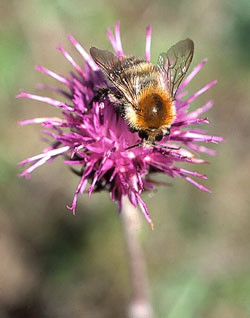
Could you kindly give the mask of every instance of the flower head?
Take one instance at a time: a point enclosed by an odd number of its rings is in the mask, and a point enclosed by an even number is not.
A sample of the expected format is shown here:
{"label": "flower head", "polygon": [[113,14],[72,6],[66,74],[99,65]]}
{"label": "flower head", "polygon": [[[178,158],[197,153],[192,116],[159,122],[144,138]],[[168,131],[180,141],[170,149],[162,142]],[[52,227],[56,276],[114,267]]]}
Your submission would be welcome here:
{"label": "flower head", "polygon": [[[36,123],[42,124],[45,134],[51,137],[52,142],[42,153],[20,162],[21,165],[29,164],[20,176],[27,176],[36,168],[60,156],[64,158],[64,163],[72,167],[75,172],[80,175],[80,180],[74,195],[73,202],[69,208],[75,213],[78,195],[87,190],[90,197],[93,192],[104,189],[108,190],[112,200],[117,201],[120,210],[123,196],[128,196],[131,203],[135,206],[139,205],[149,223],[153,224],[146,206],[141,197],[142,191],[153,189],[156,183],[149,178],[155,172],[162,172],[173,178],[181,177],[192,183],[200,189],[209,192],[211,191],[193,179],[195,177],[206,180],[206,176],[177,166],[177,162],[206,163],[201,159],[196,157],[195,153],[202,152],[213,155],[214,151],[198,143],[203,142],[218,143],[223,138],[207,135],[203,129],[190,128],[189,125],[209,124],[208,118],[200,118],[200,115],[213,106],[211,101],[194,111],[189,112],[190,103],[216,83],[216,79],[188,98],[184,99],[186,93],[184,89],[205,64],[206,60],[202,61],[181,84],[177,92],[175,104],[176,112],[175,120],[171,127],[170,136],[164,137],[158,147],[142,147],[128,148],[138,143],[138,133],[132,133],[126,123],[117,110],[115,103],[108,99],[101,101],[94,101],[99,87],[107,87],[107,83],[101,71],[90,56],[70,34],[69,39],[86,62],[84,68],[80,67],[69,54],[60,46],[58,47],[67,60],[72,64],[75,70],[67,78],[41,66],[35,67],[40,71],[52,77],[65,85],[65,91],[58,88],[48,88],[58,92],[61,96],[60,100],[40,96],[22,92],[17,96],[41,101],[60,109],[61,117],[46,117],[27,120],[20,122],[21,125]],[[119,23],[115,24],[115,36],[110,29],[106,32],[117,56],[124,57],[120,36]],[[147,27],[145,60],[150,61],[151,27]],[[162,145],[169,146],[166,149]],[[89,183],[88,190],[85,189]]]}

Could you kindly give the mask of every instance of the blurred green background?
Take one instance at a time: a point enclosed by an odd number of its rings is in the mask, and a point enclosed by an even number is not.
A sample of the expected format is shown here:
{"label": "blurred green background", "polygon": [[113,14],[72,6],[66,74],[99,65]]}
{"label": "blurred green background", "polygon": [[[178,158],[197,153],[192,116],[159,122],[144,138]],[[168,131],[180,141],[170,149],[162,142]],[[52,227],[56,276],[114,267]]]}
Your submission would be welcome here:
{"label": "blurred green background", "polygon": [[215,105],[207,114],[212,123],[207,129],[210,134],[224,136],[227,141],[215,147],[218,152],[217,157],[202,156],[211,161],[212,165],[189,167],[208,175],[209,179],[203,183],[214,191],[211,195],[203,192],[182,180],[171,180],[163,176],[159,179],[173,183],[171,187],[160,187],[152,194],[145,193],[143,198],[147,204],[156,227],[154,232],[142,218],[142,242],[148,267],[152,299],[156,317],[183,318],[213,318],[250,317],[250,157],[249,152],[250,120],[250,4],[249,0],[173,1],[123,0],[90,1],[44,0],[0,0],[0,197],[0,317],[61,317],[92,317],[96,318],[125,317],[126,306],[131,295],[127,258],[124,246],[122,230],[115,203],[111,202],[107,193],[95,194],[90,201],[85,193],[79,198],[78,213],[74,218],[65,206],[71,202],[78,180],[59,159],[35,171],[29,181],[18,177],[21,170],[16,163],[42,151],[44,147],[40,126],[18,127],[17,122],[28,118],[58,114],[53,108],[35,101],[14,99],[20,88],[35,94],[35,83],[56,84],[53,80],[33,69],[37,63],[65,75],[71,70],[70,65],[56,48],[60,43],[81,63],[81,59],[67,39],[67,34],[72,33],[86,50],[92,45],[102,48],[111,48],[105,34],[107,27],[114,28],[115,21],[120,20],[123,45],[125,52],[143,57],[145,42],[145,31],[148,24],[152,25],[152,61],[156,61],[158,54],[185,37],[193,38],[196,46],[193,68],[206,56],[209,62],[188,87],[190,94],[217,77],[218,84],[196,100],[193,109],[213,98]]}

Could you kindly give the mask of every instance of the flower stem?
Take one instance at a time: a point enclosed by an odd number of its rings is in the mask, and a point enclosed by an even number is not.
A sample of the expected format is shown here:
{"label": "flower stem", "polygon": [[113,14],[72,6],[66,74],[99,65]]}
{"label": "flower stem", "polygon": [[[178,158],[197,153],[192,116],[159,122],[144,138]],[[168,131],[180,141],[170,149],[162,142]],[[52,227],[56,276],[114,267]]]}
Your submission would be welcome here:
{"label": "flower stem", "polygon": [[126,244],[129,262],[132,285],[132,299],[129,306],[128,311],[128,317],[131,318],[153,318],[153,312],[149,297],[149,287],[145,261],[142,248],[139,239],[139,234],[141,225],[139,215],[137,209],[133,207],[128,198],[124,196],[123,203],[123,209],[121,215],[122,222],[124,231],[124,235]]}

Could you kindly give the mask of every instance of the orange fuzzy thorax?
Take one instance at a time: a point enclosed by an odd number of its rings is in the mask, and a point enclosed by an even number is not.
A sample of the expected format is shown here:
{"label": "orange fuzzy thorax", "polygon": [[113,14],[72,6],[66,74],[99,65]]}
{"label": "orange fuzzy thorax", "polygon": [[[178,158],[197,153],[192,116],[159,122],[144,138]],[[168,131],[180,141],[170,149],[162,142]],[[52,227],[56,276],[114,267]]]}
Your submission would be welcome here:
{"label": "orange fuzzy thorax", "polygon": [[140,92],[140,94],[138,97],[138,107],[136,119],[134,123],[136,127],[140,127],[140,129],[146,130],[164,128],[170,127],[174,120],[175,116],[175,109],[172,98],[167,91],[157,87],[148,87]]}

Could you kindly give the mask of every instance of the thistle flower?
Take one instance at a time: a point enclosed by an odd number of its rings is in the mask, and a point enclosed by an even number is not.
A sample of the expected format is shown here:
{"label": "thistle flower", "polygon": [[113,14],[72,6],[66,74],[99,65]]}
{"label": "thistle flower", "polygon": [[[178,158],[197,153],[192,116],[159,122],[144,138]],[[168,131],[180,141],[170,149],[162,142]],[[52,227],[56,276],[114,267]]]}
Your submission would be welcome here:
{"label": "thistle flower", "polygon": [[[58,92],[61,96],[60,101],[50,98],[22,92],[17,96],[40,101],[60,109],[61,117],[46,117],[31,119],[20,122],[21,125],[36,123],[42,124],[44,133],[52,138],[52,142],[42,153],[20,162],[21,165],[28,164],[28,168],[22,172],[21,176],[27,177],[34,170],[40,166],[60,156],[64,158],[64,163],[69,166],[81,177],[75,193],[72,204],[69,208],[75,214],[78,196],[87,190],[90,198],[94,191],[105,189],[110,193],[111,199],[118,203],[119,210],[121,210],[123,196],[128,196],[131,203],[135,206],[139,205],[148,222],[153,226],[148,210],[140,195],[145,190],[152,190],[157,183],[149,178],[154,172],[162,172],[173,178],[182,177],[203,191],[209,192],[211,191],[193,179],[195,177],[206,180],[206,176],[177,166],[177,162],[187,162],[195,164],[206,162],[195,155],[200,152],[215,155],[214,151],[198,143],[203,142],[217,143],[224,140],[220,137],[207,135],[205,130],[189,127],[190,125],[209,124],[208,119],[198,117],[212,107],[213,103],[210,101],[195,111],[189,112],[190,103],[216,83],[215,79],[188,98],[183,99],[186,94],[184,90],[197,73],[202,69],[207,60],[203,60],[189,75],[179,87],[176,97],[176,117],[171,129],[170,135],[164,138],[161,143],[173,148],[162,148],[158,149],[139,147],[128,149],[127,148],[138,143],[138,134],[130,132],[127,124],[117,111],[116,105],[110,100],[100,101],[91,103],[99,87],[106,87],[107,83],[102,73],[91,57],[70,34],[68,38],[86,62],[84,68],[80,67],[65,49],[60,46],[58,48],[75,69],[67,78],[39,65],[35,68],[65,85],[66,90],[50,87],[43,87]],[[108,28],[107,35],[117,56],[124,56],[120,36],[120,25],[118,21],[115,26],[115,36]],[[145,60],[150,61],[151,27],[147,27]]]}

